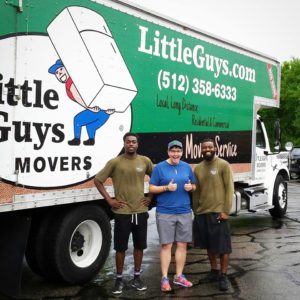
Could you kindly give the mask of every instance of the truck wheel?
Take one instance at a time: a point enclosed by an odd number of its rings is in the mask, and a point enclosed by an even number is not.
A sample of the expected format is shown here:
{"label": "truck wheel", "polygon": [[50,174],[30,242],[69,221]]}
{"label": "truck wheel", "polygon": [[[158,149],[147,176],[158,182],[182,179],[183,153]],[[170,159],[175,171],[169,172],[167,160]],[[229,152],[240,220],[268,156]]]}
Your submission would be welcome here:
{"label": "truck wheel", "polygon": [[25,257],[28,265],[33,272],[39,275],[41,275],[41,271],[37,260],[37,254],[36,256],[37,249],[37,245],[39,240],[38,235],[39,237],[40,222],[41,224],[40,220],[33,219],[31,225],[30,233],[28,238],[27,243],[25,254]]}
{"label": "truck wheel", "polygon": [[[28,265],[33,272],[41,276],[45,276],[43,269],[47,262],[45,255],[45,238],[47,234],[47,230],[48,230],[52,221],[52,214],[38,216],[37,215],[33,216],[32,220],[31,227],[26,249],[25,256]],[[47,271],[49,269],[47,265]]]}
{"label": "truck wheel", "polygon": [[49,237],[50,241],[50,252],[48,252],[50,262],[55,266],[56,272],[62,281],[71,284],[79,284],[84,283],[92,279],[99,271],[107,259],[110,250],[111,242],[111,230],[110,221],[107,215],[101,207],[93,205],[88,206],[80,206],[68,211],[57,220],[54,228],[56,228]]}
{"label": "truck wheel", "polygon": [[278,175],[276,178],[274,186],[273,197],[273,202],[274,208],[270,209],[269,211],[272,217],[282,217],[285,215],[287,208],[288,198],[287,189],[287,185],[282,175]]}

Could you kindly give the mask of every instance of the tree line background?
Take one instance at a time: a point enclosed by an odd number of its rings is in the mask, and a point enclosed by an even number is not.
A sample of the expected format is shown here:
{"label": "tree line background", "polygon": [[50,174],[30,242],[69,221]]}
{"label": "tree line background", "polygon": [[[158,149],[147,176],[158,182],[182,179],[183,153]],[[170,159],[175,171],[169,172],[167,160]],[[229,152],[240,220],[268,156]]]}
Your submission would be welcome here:
{"label": "tree line background", "polygon": [[281,131],[281,148],[284,149],[285,143],[289,141],[293,142],[294,146],[300,146],[300,59],[293,58],[291,61],[287,61],[282,64],[281,71],[281,79],[280,102],[280,108],[264,109],[260,110],[259,113],[265,122],[269,136],[272,145],[274,145],[274,123],[276,119],[280,119]]}

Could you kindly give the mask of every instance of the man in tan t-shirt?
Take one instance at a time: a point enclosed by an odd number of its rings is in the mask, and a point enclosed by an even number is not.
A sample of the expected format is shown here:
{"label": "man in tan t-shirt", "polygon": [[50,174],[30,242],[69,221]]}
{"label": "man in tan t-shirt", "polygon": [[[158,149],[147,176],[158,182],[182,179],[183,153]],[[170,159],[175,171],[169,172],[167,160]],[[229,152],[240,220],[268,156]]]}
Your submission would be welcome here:
{"label": "man in tan t-shirt", "polygon": [[[110,206],[115,214],[114,239],[114,248],[116,251],[116,281],[112,293],[116,295],[121,294],[124,286],[122,278],[125,257],[125,253],[128,247],[129,234],[132,233],[134,248],[134,266],[135,264],[134,278],[131,285],[139,291],[147,290],[147,287],[140,278],[140,272],[143,255],[143,250],[147,248],[147,233],[148,207],[152,196],[144,197],[144,177],[151,174],[153,167],[151,160],[147,157],[143,156],[137,154],[138,142],[138,136],[132,133],[126,133],[123,138],[125,152],[117,157],[110,160],[100,172],[96,176],[94,182],[99,191]],[[111,198],[105,189],[103,183],[110,177],[112,180],[115,194],[115,198]]]}
{"label": "man in tan t-shirt", "polygon": [[[229,282],[227,276],[227,272],[229,261],[229,255],[231,252],[231,244],[230,229],[228,220],[231,207],[234,189],[232,172],[229,163],[215,155],[216,149],[213,139],[205,139],[201,144],[201,150],[204,160],[195,167],[194,171],[196,183],[196,189],[193,195],[193,210],[195,215],[193,228],[194,232],[194,242],[195,246],[207,250],[208,255],[211,267],[211,272],[207,275],[207,280],[212,281],[219,281],[219,286],[220,290],[224,291],[229,289]],[[218,266],[217,257],[220,257],[221,275]]]}

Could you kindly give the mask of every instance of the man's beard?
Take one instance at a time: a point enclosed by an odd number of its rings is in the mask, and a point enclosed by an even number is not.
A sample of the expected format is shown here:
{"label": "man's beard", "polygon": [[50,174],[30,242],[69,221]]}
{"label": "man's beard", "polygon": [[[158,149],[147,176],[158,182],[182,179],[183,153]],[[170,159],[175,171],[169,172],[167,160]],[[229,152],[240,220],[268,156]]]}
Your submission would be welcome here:
{"label": "man's beard", "polygon": [[210,151],[211,155],[208,155],[204,154],[203,156],[206,161],[210,161],[213,160],[213,159],[215,155],[215,151],[211,151],[211,153]]}

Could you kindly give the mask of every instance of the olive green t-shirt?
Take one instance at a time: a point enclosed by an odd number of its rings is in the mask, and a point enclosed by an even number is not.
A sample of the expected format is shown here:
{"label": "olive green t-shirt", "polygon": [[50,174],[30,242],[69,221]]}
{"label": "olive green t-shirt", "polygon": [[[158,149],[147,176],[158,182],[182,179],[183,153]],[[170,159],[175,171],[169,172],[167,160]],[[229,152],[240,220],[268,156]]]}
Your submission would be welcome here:
{"label": "olive green t-shirt", "polygon": [[145,212],[149,209],[141,203],[142,199],[144,198],[144,178],[146,174],[149,175],[152,173],[153,167],[151,160],[145,156],[137,155],[132,158],[125,157],[123,154],[108,161],[104,168],[95,176],[100,182],[104,183],[107,178],[111,177],[113,183],[116,200],[124,200],[127,204],[124,208],[117,209],[112,211],[119,214],[128,214]]}
{"label": "olive green t-shirt", "polygon": [[233,178],[232,172],[229,163],[221,158],[216,157],[211,161],[203,161],[195,167],[194,171],[196,183],[196,189],[193,195],[193,210],[195,214],[202,214],[207,213],[214,212],[218,213],[223,212],[229,213],[231,208],[234,189]]}

